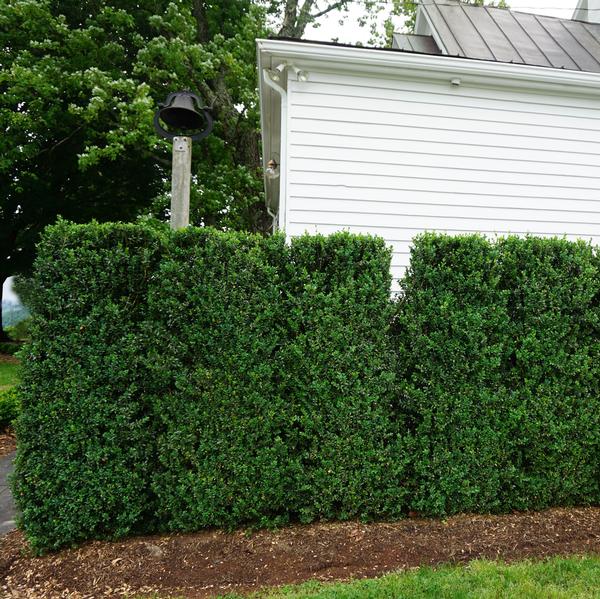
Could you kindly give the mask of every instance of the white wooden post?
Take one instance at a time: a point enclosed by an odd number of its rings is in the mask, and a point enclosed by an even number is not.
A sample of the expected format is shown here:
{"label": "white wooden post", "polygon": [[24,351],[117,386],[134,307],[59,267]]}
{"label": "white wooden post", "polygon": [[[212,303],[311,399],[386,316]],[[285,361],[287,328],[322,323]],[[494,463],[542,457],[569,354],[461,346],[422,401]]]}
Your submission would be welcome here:
{"label": "white wooden post", "polygon": [[188,137],[173,137],[172,178],[172,187],[171,208],[170,225],[172,229],[180,229],[189,226],[190,189],[191,175],[192,139]]}

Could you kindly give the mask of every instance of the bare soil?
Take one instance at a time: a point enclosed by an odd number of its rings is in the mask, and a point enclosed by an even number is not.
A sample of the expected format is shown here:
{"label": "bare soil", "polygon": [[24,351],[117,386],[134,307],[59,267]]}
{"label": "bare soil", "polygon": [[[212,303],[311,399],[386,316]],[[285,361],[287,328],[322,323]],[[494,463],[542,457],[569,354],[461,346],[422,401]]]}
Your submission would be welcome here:
{"label": "bare soil", "polygon": [[14,356],[9,354],[0,354],[0,363],[20,364],[20,360]]}
{"label": "bare soil", "polygon": [[0,457],[10,454],[16,450],[16,438],[14,433],[10,428],[4,432],[0,432]]}
{"label": "bare soil", "polygon": [[465,562],[477,558],[512,560],[559,555],[600,554],[600,508],[554,509],[538,513],[517,513],[499,516],[481,516],[463,515],[444,520],[410,519],[394,523],[363,524],[355,522],[293,526],[276,531],[226,533],[217,531],[132,538],[115,543],[97,541],[40,558],[30,557],[22,532],[13,531],[0,540],[0,594],[7,597],[63,598],[119,597],[157,592],[162,597],[200,598],[228,592],[248,592],[263,586],[272,586],[314,579],[325,581],[372,577],[391,571],[426,565]]}

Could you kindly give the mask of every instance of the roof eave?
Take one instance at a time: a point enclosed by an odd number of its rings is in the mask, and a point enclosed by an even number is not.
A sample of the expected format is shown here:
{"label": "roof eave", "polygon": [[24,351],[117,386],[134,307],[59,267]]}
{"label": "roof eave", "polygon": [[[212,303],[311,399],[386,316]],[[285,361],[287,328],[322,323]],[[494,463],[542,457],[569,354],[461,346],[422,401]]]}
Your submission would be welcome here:
{"label": "roof eave", "polygon": [[474,81],[491,80],[498,86],[503,86],[547,89],[551,87],[564,86],[564,93],[580,94],[587,89],[591,94],[600,90],[600,73],[578,71],[458,57],[414,53],[404,51],[384,49],[376,49],[311,42],[270,39],[258,39],[259,53],[272,56],[281,61],[294,61],[299,68],[344,71],[388,74],[396,77],[409,75],[421,77],[424,72],[430,78],[444,79],[449,76],[463,75],[469,77]]}

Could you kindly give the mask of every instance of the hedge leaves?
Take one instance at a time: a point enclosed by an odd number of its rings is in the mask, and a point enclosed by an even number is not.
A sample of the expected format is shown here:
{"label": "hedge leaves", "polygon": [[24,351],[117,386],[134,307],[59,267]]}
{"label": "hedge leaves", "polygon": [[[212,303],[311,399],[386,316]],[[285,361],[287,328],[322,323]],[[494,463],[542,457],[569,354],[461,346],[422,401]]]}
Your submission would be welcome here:
{"label": "hedge leaves", "polygon": [[319,519],[394,518],[413,510],[427,515],[543,508],[552,505],[587,504],[600,502],[599,258],[592,246],[557,239],[509,238],[491,242],[479,236],[450,237],[428,234],[415,240],[411,263],[397,299],[390,297],[390,252],[381,239],[339,233],[328,237],[304,236],[286,244],[282,236],[264,237],[191,228],[178,232],[147,224],[73,224],[62,222],[46,230],[26,296],[32,315],[32,341],[25,352],[15,489],[25,531],[33,547],[42,551],[92,538],[112,538],[132,533],[252,525],[264,526]]}

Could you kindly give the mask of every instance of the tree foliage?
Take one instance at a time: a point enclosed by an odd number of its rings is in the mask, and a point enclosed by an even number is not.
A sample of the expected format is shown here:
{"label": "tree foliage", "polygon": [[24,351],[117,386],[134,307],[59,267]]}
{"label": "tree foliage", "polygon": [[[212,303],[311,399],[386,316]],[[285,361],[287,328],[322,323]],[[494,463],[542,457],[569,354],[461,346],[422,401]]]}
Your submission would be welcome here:
{"label": "tree foliage", "polygon": [[388,11],[391,15],[396,7],[392,4],[392,11],[380,0],[302,0],[287,0],[283,2],[279,0],[262,0],[268,14],[274,18],[275,28],[278,36],[285,37],[300,38],[304,36],[308,27],[318,27],[324,17],[337,17],[340,25],[344,24],[345,17],[351,8],[358,6],[361,10],[361,15],[358,20],[359,25],[363,27],[369,25],[373,37],[372,42],[383,40],[383,31],[377,31],[381,14]]}
{"label": "tree foliage", "polygon": [[258,164],[258,119],[255,90],[254,39],[264,33],[258,9],[248,0],[209,4],[198,0],[170,2],[162,0],[144,3],[142,9],[133,1],[54,2],[23,0],[4,4],[1,15],[3,62],[1,119],[5,133],[2,150],[3,204],[6,219],[31,222],[32,207],[49,216],[41,225],[61,213],[80,221],[94,216],[104,219],[132,218],[141,205],[150,208],[149,201],[168,189],[169,144],[158,139],[152,128],[152,116],[158,102],[175,89],[188,88],[200,91],[218,123],[212,137],[196,149],[194,167],[194,222],[234,227],[261,227],[246,210],[261,198],[255,170]]}
{"label": "tree foliage", "polygon": [[0,170],[0,279],[28,270],[40,231],[60,215],[82,223],[96,217],[101,220],[130,220],[142,211],[163,215],[168,204],[170,146],[153,132],[152,119],[157,103],[177,88],[198,90],[210,107],[217,123],[213,135],[194,149],[192,207],[192,222],[231,228],[265,229],[259,161],[259,122],[256,91],[255,38],[265,34],[263,11],[249,0],[215,3],[202,0],[154,0],[142,3],[129,0],[88,0],[83,2],[40,0],[9,0],[0,4]]}

